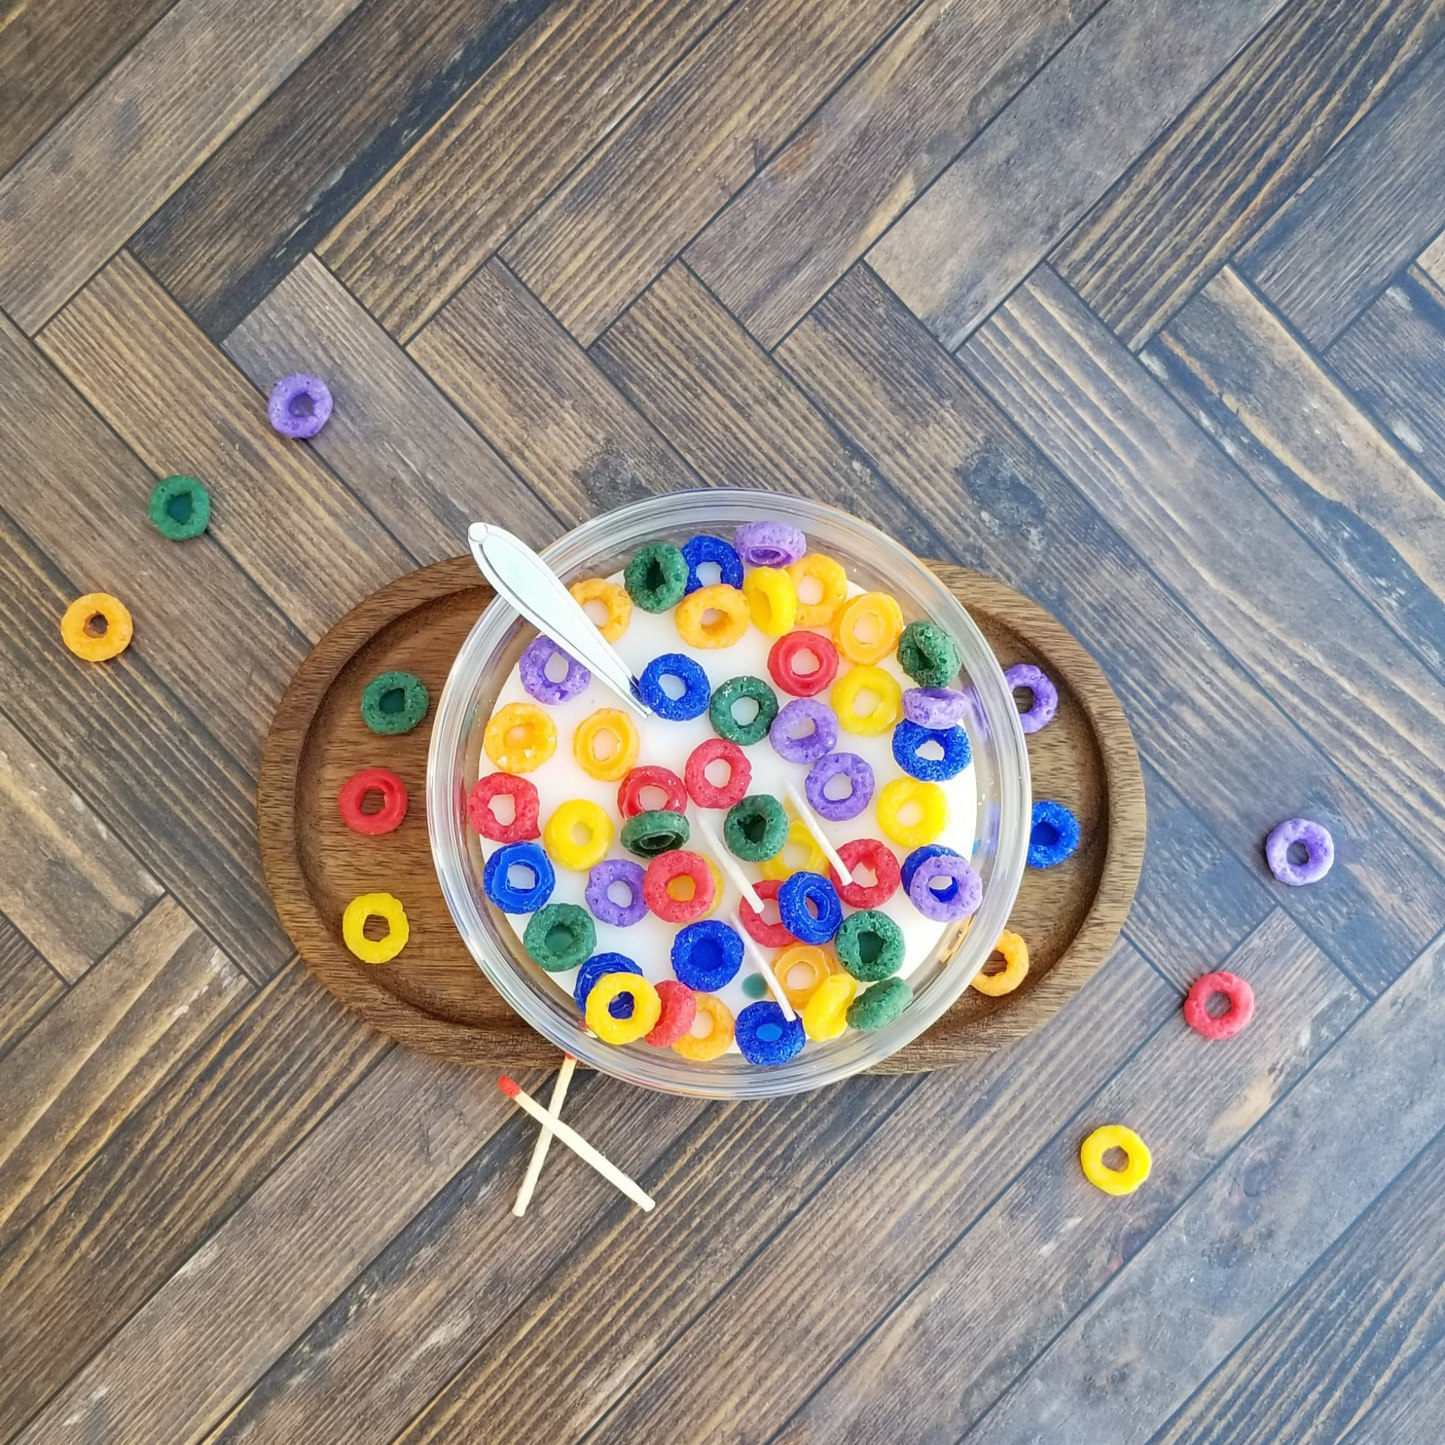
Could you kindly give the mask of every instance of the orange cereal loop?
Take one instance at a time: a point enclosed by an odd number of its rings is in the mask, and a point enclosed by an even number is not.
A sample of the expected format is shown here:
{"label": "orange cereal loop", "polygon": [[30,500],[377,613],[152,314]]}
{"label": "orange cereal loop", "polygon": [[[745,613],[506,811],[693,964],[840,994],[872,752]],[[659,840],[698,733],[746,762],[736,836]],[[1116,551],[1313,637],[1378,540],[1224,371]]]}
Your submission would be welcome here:
{"label": "orange cereal loop", "polygon": [[[686,596],[676,609],[675,618],[678,631],[684,641],[694,647],[710,649],[731,647],[745,635],[751,619],[749,603],[741,591],[725,584],[717,584],[701,588]],[[708,613],[717,614],[709,621]]]}
{"label": "orange cereal loop", "polygon": [[772,971],[788,1001],[797,1009],[803,1008],[826,978],[838,971],[824,948],[807,944],[795,944],[777,954],[772,963]]}
{"label": "orange cereal loop", "polygon": [[993,997],[1006,995],[1016,989],[1027,975],[1029,967],[1029,953],[1026,941],[1017,933],[1005,930],[999,937],[994,949],[1004,957],[1005,967],[996,974],[987,974],[981,971],[972,979],[972,987],[980,993]]}
{"label": "orange cereal loop", "polygon": [[574,758],[589,776],[604,781],[619,781],[633,768],[639,754],[640,740],[636,726],[625,713],[614,709],[600,709],[583,720],[575,730],[573,740]]}
{"label": "orange cereal loop", "polygon": [[[809,553],[787,569],[794,583],[797,600],[796,626],[805,629],[827,628],[832,624],[839,609],[846,600],[848,583],[845,568],[834,559],[824,554]],[[805,601],[804,591],[811,593],[810,580],[818,585],[820,594],[816,601]]]}
{"label": "orange cereal loop", "polygon": [[124,651],[132,639],[133,624],[130,612],[117,598],[105,593],[90,593],[77,598],[67,609],[62,618],[60,628],[63,642],[75,655],[88,662],[100,662],[114,658]]}
{"label": "orange cereal loop", "polygon": [[600,578],[590,578],[575,583],[569,589],[572,596],[585,610],[588,603],[602,603],[606,613],[603,621],[596,624],[603,637],[610,642],[615,642],[623,636],[631,622],[632,602],[623,585]]}
{"label": "orange cereal loop", "polygon": [[692,1061],[705,1062],[720,1057],[731,1046],[734,1036],[734,1018],[724,1003],[714,994],[695,992],[697,1010],[690,1031],[672,1045],[675,1052]]}
{"label": "orange cereal loop", "polygon": [[792,578],[786,570],[768,567],[756,567],[747,573],[743,582],[742,592],[748,603],[752,622],[765,634],[776,637],[781,636],[793,630],[797,614],[797,597]]}
{"label": "orange cereal loop", "polygon": [[496,768],[504,772],[518,774],[534,770],[554,754],[557,744],[556,729],[551,719],[541,708],[529,703],[511,703],[498,710],[489,721],[484,732],[484,750]]}
{"label": "orange cereal loop", "polygon": [[874,664],[893,653],[904,626],[900,605],[891,595],[879,592],[870,592],[851,599],[839,611],[834,622],[834,639],[840,651],[852,662],[868,665]]}

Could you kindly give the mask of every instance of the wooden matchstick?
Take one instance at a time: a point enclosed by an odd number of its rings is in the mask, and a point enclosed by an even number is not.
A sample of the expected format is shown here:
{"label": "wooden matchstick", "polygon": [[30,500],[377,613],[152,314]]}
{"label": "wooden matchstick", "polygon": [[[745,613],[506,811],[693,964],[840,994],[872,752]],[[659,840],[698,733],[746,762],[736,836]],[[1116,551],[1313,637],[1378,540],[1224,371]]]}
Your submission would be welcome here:
{"label": "wooden matchstick", "polygon": [[[539,1132],[529,1164],[513,1207],[513,1215],[520,1218],[525,1214],[533,1194],[549,1149],[553,1133],[552,1128],[544,1128]],[[576,1065],[576,1058],[570,1054],[564,1054],[564,1060],[555,1080],[547,1112],[553,1120],[559,1118]]]}
{"label": "wooden matchstick", "polygon": [[754,912],[761,914],[764,909],[763,901],[752,884],[738,866],[711,825],[699,810],[692,813],[692,821],[708,845],[717,863],[741,893]]}
{"label": "wooden matchstick", "polygon": [[745,950],[754,966],[768,985],[785,1018],[791,1021],[797,1016],[776,976],[756,943],[742,926],[739,919],[734,914],[733,923],[743,940]]}
{"label": "wooden matchstick", "polygon": [[850,871],[846,866],[823,830],[821,824],[804,797],[793,782],[789,781],[785,785],[785,791],[797,814],[819,846],[845,887],[852,885],[853,879]]}
{"label": "wooden matchstick", "polygon": [[499,1080],[499,1086],[504,1093],[601,1175],[646,1211],[654,1209],[655,1201],[638,1185],[570,1127],[559,1119],[552,1118],[546,1110],[509,1077],[504,1075]]}

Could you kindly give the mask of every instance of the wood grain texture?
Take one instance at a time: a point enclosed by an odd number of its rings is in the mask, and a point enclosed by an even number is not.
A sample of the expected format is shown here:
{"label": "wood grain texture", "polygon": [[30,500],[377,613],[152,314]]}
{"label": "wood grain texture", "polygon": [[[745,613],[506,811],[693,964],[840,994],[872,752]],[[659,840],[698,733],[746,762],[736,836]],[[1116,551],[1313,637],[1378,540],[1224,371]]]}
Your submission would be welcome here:
{"label": "wood grain texture", "polygon": [[[1046,268],[1025,284],[971,341],[959,357],[1101,513],[1265,688],[1284,703],[1301,726],[1437,866],[1445,865],[1445,841],[1431,823],[1445,799],[1445,686],[1347,586],[1343,580],[1173,402],[1154,379]],[[1329,626],[1301,627],[1295,622],[1301,596]]]}
{"label": "wood grain texture", "polygon": [[65,374],[158,476],[177,471],[198,475],[214,492],[210,532],[304,635],[314,640],[354,601],[412,564],[405,552],[305,446],[281,437],[269,424],[264,400],[129,255],[122,252],[44,331],[39,344]]}
{"label": "wood grain texture", "polygon": [[1224,64],[1281,8],[1285,0],[1124,0],[1102,8],[868,253],[869,264],[950,349],[957,347],[1086,212]]}
{"label": "wood grain texture", "polygon": [[1435,1445],[1439,1431],[1440,1400],[1445,1397],[1445,1340],[1438,1340],[1420,1362],[1383,1399],[1380,1403],[1343,1437],[1341,1445]]}
{"label": "wood grain texture", "polygon": [[442,560],[464,550],[467,527],[475,520],[496,519],[537,547],[550,543],[562,528],[558,520],[447,400],[417,364],[402,351],[314,256],[308,256],[253,310],[225,342],[227,353],[260,390],[278,376],[304,369],[326,377],[336,403],[332,418],[309,444],[412,555],[424,562]]}
{"label": "wood grain texture", "polygon": [[249,1387],[288,1344],[502,1123],[517,1117],[515,1108],[485,1073],[445,1067],[404,1050],[395,1050],[368,1075],[182,1266],[86,1367],[71,1379],[21,1435],[26,1445],[94,1438],[179,1445],[197,1438]]}
{"label": "wood grain texture", "polygon": [[0,1377],[0,1432],[16,1432],[203,1243],[240,1202],[248,1197],[391,1046],[314,986],[298,963],[284,971],[192,1054],[112,1136],[86,1170],[37,1216],[0,1257],[0,1344],[9,1363]]}
{"label": "wood grain texture", "polygon": [[0,1063],[0,1094],[7,1102],[0,1124],[0,1245],[12,1238],[76,1174],[182,1058],[222,1020],[237,1010],[253,990],[247,979],[172,900],[163,897]]}
{"label": "wood grain texture", "polygon": [[[1175,993],[1124,944],[1110,962],[1057,1018],[1014,1048],[957,1072],[929,1074],[895,1109],[888,1123],[839,1164],[802,1212],[787,1221],[735,1276],[717,1283],[707,1312],[678,1311],[678,1302],[639,1300],[603,1359],[586,1365],[590,1377],[609,1380],[609,1392],[578,1421],[598,1443],[637,1439],[652,1421],[666,1417],[672,1438],[694,1443],[738,1438],[738,1422],[746,1420],[749,1440],[764,1440],[817,1381],[842,1360],[855,1340],[985,1208],[1004,1183],[1070,1116],[1073,1100],[1092,1093],[1176,1007]],[[407,1445],[468,1440],[467,1427],[504,1410],[515,1421],[524,1392],[535,1399],[544,1359],[575,1348],[553,1336],[550,1350],[529,1341],[526,1362],[486,1380],[478,1367],[459,1379],[407,1440]],[[825,1250],[830,1276],[846,1283],[846,1289],[796,1289],[780,1314],[779,1280],[803,1279],[818,1269],[819,1249]],[[650,1320],[660,1310],[666,1327],[653,1332]]]}
{"label": "wood grain texture", "polygon": [[1324,354],[1329,364],[1381,428],[1391,436],[1413,464],[1429,474],[1438,486],[1445,485],[1445,380],[1440,363],[1445,354],[1445,291],[1424,270],[1409,267],[1337,339]]}
{"label": "wood grain texture", "polygon": [[490,262],[414,340],[407,351],[552,511],[572,526],[591,515],[646,496],[696,486],[699,480],[616,390],[574,342],[501,263]]}
{"label": "wood grain texture", "polygon": [[7,171],[166,10],[173,0],[138,0],[118,7],[98,7],[89,0],[48,0],[42,4],[26,3],[9,5],[0,25],[0,172]]}
{"label": "wood grain texture", "polygon": [[[131,611],[137,629],[133,647],[253,778],[265,724],[305,649],[302,638],[229,555],[220,540],[226,473],[199,469],[199,458],[146,427],[150,471],[96,415],[34,344],[0,318],[0,452],[28,484],[6,488],[5,504],[14,521],[76,585],[76,594],[99,590],[117,595]],[[181,545],[164,539],[148,521],[147,503],[157,477],[197,469],[218,501],[212,532]],[[210,607],[196,607],[198,596],[210,598]]]}
{"label": "wood grain texture", "polygon": [[1430,276],[1437,286],[1445,290],[1445,231],[1442,231],[1421,254],[1418,259],[1419,268]]}
{"label": "wood grain texture", "polygon": [[745,0],[724,18],[546,201],[502,250],[503,259],[583,345],[590,344],[768,159],[840,81],[916,5],[916,0]]}
{"label": "wood grain texture", "polygon": [[65,981],[56,973],[8,919],[0,915],[0,1060],[57,999],[65,994]]}
{"label": "wood grain texture", "polygon": [[873,522],[919,556],[938,556],[943,550],[941,538],[923,514],[879,478],[858,449],[848,447],[793,383],[680,262],[669,268],[593,349],[603,370],[699,474],[713,485],[762,488],[829,501]]}
{"label": "wood grain texture", "polygon": [[[1445,948],[1436,943],[1374,1004],[1325,1058],[1249,1134],[1161,1230],[1078,1315],[973,1433],[981,1445],[1034,1441],[1040,1431],[1064,1430],[1077,1445],[1142,1443],[1252,1331],[1303,1271],[1315,1263],[1445,1124],[1445,1095],[1419,1084],[1445,1064]],[[1170,1330],[1157,1328],[1160,1300],[1169,1300]]]}
{"label": "wood grain texture", "polygon": [[161,681],[136,644],[104,667],[80,662],[61,642],[57,620],[82,588],[61,574],[0,511],[0,690],[13,723],[118,840],[145,860],[145,874],[167,889],[254,981],[271,976],[291,952],[275,920],[259,867],[251,779]]}
{"label": "wood grain texture", "polygon": [[1099,7],[1100,0],[989,0],[967,5],[932,0],[922,5],[839,87],[686,250],[686,261],[759,341],[770,349],[1036,72],[1050,55]]}
{"label": "wood grain texture", "polygon": [[1326,347],[1445,225],[1445,149],[1439,145],[1439,118],[1445,102],[1445,44],[1437,41],[1325,162],[1311,180],[1240,255],[1239,267],[1307,340],[1317,347]]}
{"label": "wood grain texture", "polygon": [[[776,353],[834,425],[843,426],[897,489],[928,510],[958,561],[1000,574],[1033,596],[1077,635],[1086,637],[1124,703],[1142,755],[1247,870],[1265,881],[1270,896],[1368,992],[1377,993],[1415,957],[1445,918],[1445,887],[1364,795],[1338,775],[1326,751],[1310,744],[1286,715],[1174,599],[1109,526],[1041,456],[901,305],[861,267],[843,281]],[[1262,840],[1276,822],[1300,814],[1330,818],[1339,849],[1329,888],[1289,889],[1270,883],[1261,860]],[[1193,903],[1166,925],[1174,939],[1189,940]]]}
{"label": "wood grain texture", "polygon": [[1313,355],[1295,340],[1276,314],[1227,266],[1186,306],[1144,355],[1145,364],[1201,422],[1255,484],[1344,576],[1358,595],[1438,674],[1445,671],[1445,496],[1406,462]]}
{"label": "wood grain texture", "polygon": [[449,299],[602,138],[606,136],[729,7],[728,0],[562,0],[551,7],[366,196],[317,248],[324,259],[391,335],[406,341]]}
{"label": "wood grain texture", "polygon": [[1445,4],[1431,0],[1303,0],[1286,6],[1054,250],[1050,264],[1134,351],[1158,331],[1218,266],[1249,240],[1419,55],[1445,30]]}
{"label": "wood grain texture", "polygon": [[221,339],[318,243],[361,197],[548,6],[548,0],[386,0],[355,9],[217,153],[148,221],[131,243],[132,251],[209,335]]}
{"label": "wood grain texture", "polygon": [[[1229,1048],[1204,1039],[1178,1019],[1165,1024],[1068,1122],[955,1245],[942,1256],[880,1325],[787,1421],[778,1437],[789,1444],[893,1439],[946,1441],[961,1438],[1074,1314],[1134,1257],[1208,1174],[1338,1038],[1366,1001],[1283,914],[1275,911],[1227,961],[1229,969],[1250,980],[1260,1007],[1255,1023]],[[1147,1187],[1123,1200],[1103,1194],[1085,1179],[1077,1163],[1080,1143],[1095,1127],[1122,1120],[1156,1151]],[[925,1372],[911,1367],[918,1358],[931,1362]]]}
{"label": "wood grain texture", "polygon": [[4,816],[5,845],[0,857],[0,908],[64,980],[72,982],[81,977],[162,892],[159,884],[93,813],[9,719],[0,714],[0,809]]}
{"label": "wood grain texture", "polygon": [[1445,1133],[1440,1134],[1405,1168],[1390,1187],[1188,1402],[1155,1437],[1159,1445],[1221,1445],[1321,1445],[1338,1440],[1445,1338],[1445,1222],[1437,1205],[1445,1186]]}
{"label": "wood grain texture", "polygon": [[357,4],[359,0],[316,0],[300,6],[287,0],[179,0],[87,95],[0,182],[0,305],[30,335],[39,329],[152,212]]}

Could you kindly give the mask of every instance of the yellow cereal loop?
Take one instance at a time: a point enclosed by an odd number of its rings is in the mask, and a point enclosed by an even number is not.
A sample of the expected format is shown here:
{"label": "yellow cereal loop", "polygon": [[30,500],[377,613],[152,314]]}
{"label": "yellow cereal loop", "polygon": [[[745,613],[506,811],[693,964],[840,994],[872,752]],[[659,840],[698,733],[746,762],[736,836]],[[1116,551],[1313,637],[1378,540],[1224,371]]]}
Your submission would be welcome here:
{"label": "yellow cereal loop", "polygon": [[[783,848],[777,855],[758,864],[759,870],[765,879],[782,881],[799,871],[809,871],[828,876],[828,860],[821,847],[801,819],[793,817],[789,824],[787,838]],[[801,849],[801,862],[796,858]]]}
{"label": "yellow cereal loop", "polygon": [[547,853],[559,866],[576,871],[588,871],[605,857],[613,841],[614,826],[607,812],[595,802],[584,799],[572,799],[561,804],[549,818],[543,830],[542,840]]}
{"label": "yellow cereal loop", "polygon": [[876,666],[860,665],[851,668],[833,683],[830,700],[842,731],[861,736],[877,735],[891,730],[902,716],[902,690],[898,682],[891,674]]}
{"label": "yellow cereal loop", "polygon": [[845,603],[834,619],[834,639],[841,653],[852,662],[867,665],[874,664],[893,653],[903,629],[903,619],[900,605],[891,595],[879,592],[870,592],[858,596]]}
{"label": "yellow cereal loop", "polygon": [[[838,610],[846,599],[848,587],[846,571],[840,563],[825,554],[809,553],[788,568],[798,597],[795,626],[807,629],[826,628],[831,625]],[[805,583],[810,579],[818,584],[821,593],[817,601],[811,602],[804,601]]]}
{"label": "yellow cereal loop", "polygon": [[82,659],[93,663],[113,659],[125,650],[133,637],[133,620],[127,608],[117,598],[105,593],[90,593],[77,598],[64,612],[60,626],[62,639],[69,650]]}
{"label": "yellow cereal loop", "polygon": [[[1080,1150],[1081,1166],[1088,1180],[1101,1190],[1112,1195],[1126,1195],[1135,1191],[1149,1176],[1152,1161],[1149,1149],[1135,1132],[1122,1125],[1107,1125],[1094,1130],[1084,1141]],[[1116,1147],[1126,1155],[1126,1163],[1122,1169],[1114,1169],[1105,1164],[1103,1156]]]}
{"label": "yellow cereal loop", "polygon": [[615,642],[625,634],[630,623],[632,611],[632,600],[621,584],[599,578],[591,578],[574,583],[569,590],[574,599],[582,606],[594,602],[602,603],[606,610],[604,621],[597,625],[603,637],[610,642]]}
{"label": "yellow cereal loop", "polygon": [[530,703],[511,703],[502,708],[489,720],[484,733],[484,751],[498,770],[514,774],[530,772],[551,758],[557,747],[556,729],[550,717],[539,707]]}
{"label": "yellow cereal loop", "polygon": [[781,636],[794,629],[797,613],[797,596],[791,576],[786,570],[767,567],[755,567],[745,575],[742,590],[750,608],[751,620],[765,634],[775,637]]}
{"label": "yellow cereal loop", "polygon": [[675,618],[677,629],[684,642],[697,648],[714,649],[733,646],[746,634],[751,618],[749,602],[741,591],[724,583],[701,588],[685,597],[676,609]]}
{"label": "yellow cereal loop", "polygon": [[801,1016],[805,1032],[814,1041],[825,1041],[839,1036],[845,1031],[847,1010],[857,993],[857,982],[848,972],[839,972],[824,979],[803,1007]]}
{"label": "yellow cereal loop", "polygon": [[780,951],[773,960],[771,966],[773,974],[789,1002],[796,1008],[802,1009],[825,980],[837,971],[828,953],[820,947],[807,944],[794,944]]}
{"label": "yellow cereal loop", "polygon": [[1027,975],[1029,966],[1029,954],[1027,944],[1019,934],[1005,930],[1000,935],[995,947],[1004,957],[1006,967],[998,973],[990,975],[979,972],[972,981],[972,987],[982,994],[995,997],[1010,993],[1019,986]]}
{"label": "yellow cereal loop", "polygon": [[675,1052],[692,1061],[706,1062],[719,1057],[731,1046],[734,1036],[734,1018],[724,1003],[713,994],[695,992],[697,1010],[691,1030],[671,1046]]}
{"label": "yellow cereal loop", "polygon": [[576,728],[573,739],[573,752],[578,763],[591,777],[604,781],[619,781],[632,769],[638,757],[640,742],[638,731],[631,718],[618,709],[600,709],[583,720]]}
{"label": "yellow cereal loop", "polygon": [[[948,822],[947,798],[938,783],[905,777],[891,781],[878,792],[876,812],[880,828],[889,839],[903,848],[912,849],[936,841]],[[916,821],[905,821],[905,813],[916,813]]]}
{"label": "yellow cereal loop", "polygon": [[[655,1027],[661,1015],[661,1000],[654,986],[646,979],[630,973],[603,974],[588,994],[585,1015],[587,1026],[602,1040],[611,1044],[626,1044],[643,1037]],[[622,995],[632,999],[632,1009],[629,1017],[619,1018],[614,1016],[609,1006]]]}
{"label": "yellow cereal loop", "polygon": [[[362,962],[374,965],[385,964],[397,956],[409,939],[409,923],[401,901],[388,893],[380,892],[358,896],[349,903],[343,913],[342,926],[343,939],[350,952]],[[386,923],[388,931],[382,938],[374,940],[366,937],[365,926],[371,917],[378,917]]]}

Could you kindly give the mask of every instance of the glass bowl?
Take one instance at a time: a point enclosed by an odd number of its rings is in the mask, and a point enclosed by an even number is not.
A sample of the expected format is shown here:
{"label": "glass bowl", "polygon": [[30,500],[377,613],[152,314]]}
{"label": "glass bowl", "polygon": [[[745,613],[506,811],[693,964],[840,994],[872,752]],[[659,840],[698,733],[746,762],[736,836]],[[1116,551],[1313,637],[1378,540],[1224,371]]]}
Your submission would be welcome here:
{"label": "glass bowl", "polygon": [[964,608],[931,570],[882,532],[848,513],[810,500],[755,491],[718,489],[649,498],[595,518],[560,539],[541,554],[565,582],[619,572],[636,548],[658,538],[680,545],[698,532],[730,532],[747,521],[781,518],[806,532],[811,550],[829,553],[844,564],[851,582],[895,595],[907,620],[929,618],[953,633],[961,650],[978,800],[973,863],[983,882],[982,904],[973,916],[947,930],[929,956],[908,975],[914,1001],[895,1021],[874,1032],[849,1030],[833,1042],[811,1042],[787,1064],[770,1068],[751,1065],[736,1051],[704,1064],[640,1042],[618,1047],[589,1035],[570,995],[527,957],[515,932],[484,896],[482,849],[466,818],[466,796],[479,775],[482,734],[500,688],[535,631],[507,605],[496,601],[484,611],[462,646],[436,708],[428,765],[427,810],[430,842],[443,894],[470,953],[507,1003],[544,1036],[591,1067],[639,1086],[711,1098],[760,1098],[796,1092],[835,1082],[884,1061],[942,1016],[985,963],[1011,912],[1025,864],[1031,800],[1028,758],[1017,709],[998,662]]}

